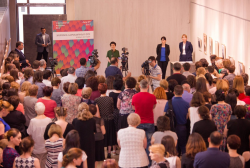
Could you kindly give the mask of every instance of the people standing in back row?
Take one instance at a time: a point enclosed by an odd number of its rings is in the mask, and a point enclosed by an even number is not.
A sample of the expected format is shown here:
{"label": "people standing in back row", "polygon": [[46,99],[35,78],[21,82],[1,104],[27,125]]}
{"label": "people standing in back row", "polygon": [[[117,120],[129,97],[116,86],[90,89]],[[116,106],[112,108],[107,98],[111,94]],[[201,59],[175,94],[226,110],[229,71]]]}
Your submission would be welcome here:
{"label": "people standing in back row", "polygon": [[166,44],[166,37],[162,36],[164,37],[161,37],[161,44],[158,44],[156,50],[157,56],[156,60],[157,60],[159,66],[161,67],[162,71],[162,79],[165,79],[167,66],[169,61],[170,48],[169,45]]}
{"label": "people standing in back row", "polygon": [[192,42],[187,41],[187,36],[188,35],[184,34],[182,36],[182,42],[179,43],[180,56],[179,61],[192,61],[192,57],[193,47],[191,43]]}
{"label": "people standing in back row", "polygon": [[116,57],[117,58],[121,56],[119,56],[119,52],[120,51],[116,50],[116,43],[112,41],[110,44],[111,50],[110,49],[107,53],[107,57],[106,55],[108,62],[107,66],[108,68],[111,64],[111,59],[112,57]]}

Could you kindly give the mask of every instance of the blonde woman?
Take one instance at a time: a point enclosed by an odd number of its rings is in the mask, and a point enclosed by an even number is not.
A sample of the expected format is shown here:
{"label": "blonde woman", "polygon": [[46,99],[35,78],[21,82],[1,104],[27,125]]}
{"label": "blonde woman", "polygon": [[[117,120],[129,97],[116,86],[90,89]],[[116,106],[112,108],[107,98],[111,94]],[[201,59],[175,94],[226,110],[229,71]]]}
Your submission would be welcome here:
{"label": "blonde woman", "polygon": [[170,168],[169,162],[165,159],[164,155],[165,153],[165,149],[164,145],[160,144],[156,144],[149,147],[150,154],[148,155],[150,156],[152,161],[153,161],[152,166],[149,168]]}
{"label": "blonde woman", "polygon": [[20,103],[23,103],[24,102],[24,98],[25,96],[29,96],[29,92],[28,91],[31,85],[33,85],[28,81],[26,81],[22,83],[21,88],[21,92],[18,93],[18,95],[20,99]]}
{"label": "blonde woman", "polygon": [[77,118],[74,119],[72,123],[75,128],[78,132],[80,137],[80,148],[85,152],[88,157],[87,158],[87,163],[89,168],[94,168],[95,166],[95,138],[94,134],[96,133],[96,123],[94,119],[92,114],[89,111],[89,105],[83,102],[78,107],[78,113]]}
{"label": "blonde woman", "polygon": [[246,98],[246,96],[244,92],[244,80],[242,76],[237,75],[237,77],[236,75],[233,81],[233,88],[235,88],[239,93],[238,99],[240,100],[244,100],[242,99]]}
{"label": "blonde woman", "polygon": [[196,80],[200,77],[201,77],[205,78],[206,71],[204,67],[199,67],[196,71]]}

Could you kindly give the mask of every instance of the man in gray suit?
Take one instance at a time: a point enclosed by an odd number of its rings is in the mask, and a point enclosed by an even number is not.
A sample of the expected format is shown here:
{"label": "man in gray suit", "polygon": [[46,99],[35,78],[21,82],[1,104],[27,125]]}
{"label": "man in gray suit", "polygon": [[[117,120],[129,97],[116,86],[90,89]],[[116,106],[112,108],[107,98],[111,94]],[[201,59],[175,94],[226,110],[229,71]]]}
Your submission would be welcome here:
{"label": "man in gray suit", "polygon": [[50,38],[48,34],[46,34],[46,30],[45,28],[41,28],[41,33],[37,34],[36,37],[35,43],[37,46],[37,52],[38,52],[37,56],[37,60],[41,60],[43,55],[44,60],[47,62],[48,55],[49,49],[49,47],[47,46],[51,45],[51,43]]}

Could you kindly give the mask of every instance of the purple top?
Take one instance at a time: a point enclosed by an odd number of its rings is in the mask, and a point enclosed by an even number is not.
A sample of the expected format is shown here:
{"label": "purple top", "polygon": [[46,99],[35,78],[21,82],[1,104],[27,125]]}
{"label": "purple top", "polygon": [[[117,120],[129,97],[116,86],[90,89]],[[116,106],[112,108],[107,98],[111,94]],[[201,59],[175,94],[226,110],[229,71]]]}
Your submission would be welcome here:
{"label": "purple top", "polygon": [[100,92],[98,90],[96,91],[92,91],[92,93],[90,99],[90,100],[94,100],[93,101],[97,98],[101,96]]}
{"label": "purple top", "polygon": [[6,147],[3,151],[3,157],[4,155],[3,160],[3,167],[6,168],[12,168],[13,166],[13,165],[15,158],[19,156],[19,155],[16,150],[12,148]]}

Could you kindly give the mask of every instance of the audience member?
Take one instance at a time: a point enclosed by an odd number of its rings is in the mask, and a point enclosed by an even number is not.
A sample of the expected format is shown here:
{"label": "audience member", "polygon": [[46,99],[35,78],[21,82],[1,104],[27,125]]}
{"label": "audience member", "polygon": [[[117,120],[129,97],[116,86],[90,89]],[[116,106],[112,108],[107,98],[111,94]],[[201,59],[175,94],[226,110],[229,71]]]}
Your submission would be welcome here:
{"label": "audience member", "polygon": [[187,77],[187,82],[190,86],[190,93],[192,93],[193,94],[196,90],[196,80],[195,76],[191,75],[190,75],[188,76]]}
{"label": "audience member", "polygon": [[196,92],[199,92],[203,94],[204,92],[208,92],[208,91],[206,83],[206,79],[202,77],[200,77],[197,79],[196,86]]}
{"label": "audience member", "polygon": [[203,58],[199,60],[202,64],[202,67],[207,68],[208,67],[208,63],[206,59],[204,58]]}
{"label": "audience member", "polygon": [[119,168],[117,163],[115,159],[107,159],[103,161],[102,166],[101,168],[112,168],[110,167],[115,168]]}
{"label": "audience member", "polygon": [[85,83],[85,79],[82,77],[77,77],[76,81],[74,82],[78,85],[78,89],[76,95],[77,96],[81,97],[82,95],[82,90],[83,88]]}
{"label": "audience member", "polygon": [[93,104],[97,104],[92,100],[90,100],[91,92],[92,94],[92,89],[90,87],[86,87],[82,89],[82,98],[81,102],[84,102],[88,104],[88,105]]}
{"label": "audience member", "polygon": [[39,70],[38,70],[34,72],[33,81],[34,84],[38,86],[38,92],[37,97],[38,99],[44,96],[43,91],[43,90],[46,85],[42,82],[43,80],[43,72]]}
{"label": "audience member", "polygon": [[192,99],[193,95],[193,94],[190,93],[191,89],[189,84],[188,83],[184,83],[183,85],[182,83],[183,91],[182,97],[186,102],[190,103]]}
{"label": "audience member", "polygon": [[22,80],[21,78],[20,85],[22,87],[23,82],[27,81],[31,83],[32,85],[33,83],[33,77],[34,73],[32,69],[33,68],[28,67],[24,69],[24,77]]}
{"label": "audience member", "polygon": [[53,86],[51,84],[51,80],[50,82],[51,78],[51,71],[49,70],[45,70],[41,72],[43,72],[43,81],[42,82],[47,86],[51,86],[49,87]]}
{"label": "audience member", "polygon": [[199,77],[205,78],[206,71],[204,67],[199,67],[196,71],[196,79],[201,78]]}
{"label": "audience member", "polygon": [[[250,86],[246,86],[245,88],[245,92],[246,96],[242,101],[243,101],[247,104],[250,104]],[[244,105],[243,103],[242,105]]]}
{"label": "audience member", "polygon": [[75,68],[71,67],[67,70],[68,75],[61,78],[61,81],[60,88],[63,92],[64,90],[63,89],[64,83],[68,82],[73,83],[74,83],[77,77],[75,74]]}
{"label": "audience member", "polygon": [[[1,133],[0,136],[4,134],[6,132],[12,128],[3,120],[3,117],[6,117],[7,113],[6,114],[5,110],[9,110],[4,106],[7,102],[5,101],[4,103],[1,99],[0,102],[0,129]],[[12,108],[11,106],[8,108]]]}
{"label": "audience member", "polygon": [[178,85],[181,85],[182,83],[182,81],[186,80],[186,77],[180,73],[181,71],[182,66],[181,65],[178,61],[177,63],[174,63],[174,65],[173,69],[174,73],[170,76],[167,78],[167,82],[168,81],[172,79],[175,79],[178,83]]}
{"label": "audience member", "polygon": [[96,76],[98,80],[98,83],[106,83],[106,78],[102,75],[98,75]]}
{"label": "audience member", "polygon": [[62,97],[64,93],[63,92],[60,88],[59,90],[59,88],[61,81],[58,77],[55,77],[51,80],[51,84],[53,88],[53,90],[52,94],[51,99],[55,101],[58,107],[62,105],[61,97]]}
{"label": "audience member", "polygon": [[209,75],[211,75],[213,79],[216,78],[217,78],[214,74],[215,70],[214,66],[208,66],[207,68],[207,72],[211,74]]}
{"label": "audience member", "polygon": [[[140,92],[140,86],[139,88],[140,82],[141,80],[146,79],[148,78],[144,75],[140,75],[137,80],[136,87],[135,85],[135,90],[138,92]],[[166,81],[166,80],[165,79],[165,81]]]}
{"label": "audience member", "polygon": [[40,61],[39,60],[35,60],[32,65],[33,71],[35,72],[39,70],[40,70]]}
{"label": "audience member", "polygon": [[21,80],[19,78],[19,73],[17,68],[15,68],[10,71],[10,75],[14,78],[14,81],[18,83],[20,85]]}
{"label": "audience member", "polygon": [[210,110],[212,106],[211,101],[212,97],[211,93],[207,92],[204,92],[203,95],[203,97],[205,101],[205,106]]}
{"label": "audience member", "polygon": [[23,83],[21,87],[21,92],[18,93],[19,99],[20,99],[20,103],[24,103],[24,97],[29,96],[29,92],[28,91],[32,84],[30,82],[26,81],[24,82]]}
{"label": "audience member", "polygon": [[244,93],[244,81],[242,77],[240,76],[235,76],[234,80],[233,81],[233,88],[235,88],[239,93],[239,97],[238,95],[239,100],[242,100],[246,98],[246,95]]}
{"label": "audience member", "polygon": [[229,83],[229,88],[232,88],[233,86],[233,81],[236,75],[234,74],[235,70],[235,66],[234,65],[230,65],[228,68],[228,75],[223,78],[224,79],[228,81]]}
{"label": "audience member", "polygon": [[148,59],[150,67],[150,75],[148,76],[151,80],[152,91],[153,91],[158,87],[160,86],[160,81],[162,78],[162,70],[160,66],[158,64],[157,66],[156,59],[154,56],[150,56]]}
{"label": "audience member", "polygon": [[79,77],[85,77],[86,72],[90,70],[92,71],[96,71],[100,66],[101,62],[99,60],[96,66],[94,67],[87,67],[87,63],[86,58],[82,58],[81,57],[80,62],[81,67],[77,69],[76,70],[76,76]]}
{"label": "audience member", "polygon": [[41,59],[40,62],[40,69],[38,70],[42,71],[45,71],[47,64],[45,60],[43,59]]}
{"label": "audience member", "polygon": [[86,87],[90,87],[92,90],[91,96],[90,99],[91,100],[95,101],[95,99],[100,97],[101,95],[99,91],[98,92],[98,87],[99,83],[97,78],[93,76],[93,77],[88,78],[86,81]]}
{"label": "audience member", "polygon": [[249,77],[248,74],[244,73],[241,74],[241,75],[244,81],[244,86],[247,86],[248,84]]}
{"label": "audience member", "polygon": [[157,144],[153,145],[149,147],[150,153],[149,155],[153,161],[152,166],[149,168],[155,168],[153,167],[162,168],[170,168],[170,165],[168,161],[164,158],[165,150],[164,146],[161,144]]}
{"label": "audience member", "polygon": [[[167,89],[168,87],[168,91],[166,92],[167,98],[168,101],[172,99],[174,96],[174,88],[177,84],[178,86],[178,82],[174,79],[172,79],[168,81],[164,80],[163,81],[167,81],[165,82],[164,82],[165,84],[165,89],[167,85],[168,86]],[[167,84],[166,83],[166,82],[169,83]]]}
{"label": "audience member", "polygon": [[[114,76],[110,76],[108,77],[107,77],[106,81],[104,83],[108,84],[107,85],[107,90],[106,95],[109,96],[109,93],[114,91],[113,83],[115,79],[115,77]],[[99,83],[103,83],[104,82],[99,82]]]}
{"label": "audience member", "polygon": [[197,69],[201,67],[202,67],[202,63],[199,61],[198,60],[195,64],[195,68],[196,70],[193,74],[195,77],[196,75],[196,73]]}
{"label": "audience member", "polygon": [[153,109],[154,117],[154,123],[156,127],[157,124],[157,120],[159,116],[163,116],[164,114],[164,109],[167,102],[167,98],[164,90],[162,87],[158,87],[154,90],[153,94],[154,94],[156,98],[156,103],[157,101],[155,108]]}
{"label": "audience member", "polygon": [[239,92],[235,89],[233,88],[229,90],[228,93],[234,93],[236,96],[237,100],[237,104],[235,105],[245,105],[247,104],[243,101],[241,100],[239,100],[238,95],[239,97]]}
{"label": "audience member", "polygon": [[236,119],[237,118],[234,113],[234,109],[237,104],[237,97],[235,93],[236,92],[230,92],[226,95],[225,102],[225,103],[229,104],[231,106],[232,112],[230,119],[231,120]]}
{"label": "audience member", "polygon": [[80,166],[83,160],[82,161],[83,153],[82,155],[82,150],[78,148],[71,148],[63,157],[62,163],[62,167],[66,168],[77,167],[75,166]]}
{"label": "audience member", "polygon": [[229,84],[227,80],[222,79],[218,80],[217,80],[216,84],[216,88],[214,93],[209,92],[212,94],[215,94],[216,90],[222,90],[226,93],[224,94],[227,94],[229,90]]}
{"label": "audience member", "polygon": [[182,65],[184,70],[185,71],[181,74],[184,75],[187,79],[187,76],[191,75],[195,76],[193,74],[189,72],[190,70],[191,65],[190,64],[186,62],[187,63],[185,63]]}
{"label": "audience member", "polygon": [[209,90],[213,88],[213,79],[210,73],[206,73],[205,75],[207,88]]}

